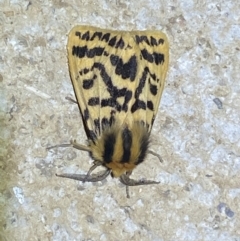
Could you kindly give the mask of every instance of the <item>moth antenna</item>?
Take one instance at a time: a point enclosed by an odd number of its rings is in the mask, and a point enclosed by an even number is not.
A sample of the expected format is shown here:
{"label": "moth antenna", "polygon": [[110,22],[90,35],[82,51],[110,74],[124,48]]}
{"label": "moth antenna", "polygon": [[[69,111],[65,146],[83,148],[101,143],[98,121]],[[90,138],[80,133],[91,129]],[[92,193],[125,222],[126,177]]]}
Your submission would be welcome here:
{"label": "moth antenna", "polygon": [[158,184],[161,182],[158,182],[150,180],[137,180],[131,179],[129,176],[131,175],[127,173],[128,174],[122,174],[120,177],[120,179],[121,183],[125,184],[127,186],[132,186],[145,185],[154,184]]}
{"label": "moth antenna", "polygon": [[108,169],[107,169],[103,171],[92,175],[90,177],[87,173],[87,175],[79,174],[67,174],[69,173],[56,174],[57,177],[60,177],[67,178],[84,182],[96,182],[104,180],[110,174],[110,170]]}

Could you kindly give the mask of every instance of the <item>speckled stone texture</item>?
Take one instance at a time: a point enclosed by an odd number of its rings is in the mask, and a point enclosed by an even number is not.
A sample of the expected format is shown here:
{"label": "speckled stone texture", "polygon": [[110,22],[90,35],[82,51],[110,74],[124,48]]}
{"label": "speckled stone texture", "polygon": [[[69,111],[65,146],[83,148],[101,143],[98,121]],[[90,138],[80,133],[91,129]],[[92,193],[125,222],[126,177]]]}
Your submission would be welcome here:
{"label": "speckled stone texture", "polygon": [[[123,1],[119,0],[79,1],[48,1],[0,0],[0,171],[0,241],[7,241],[79,241],[87,240],[116,241],[126,240],[161,241],[192,241],[199,240],[240,241],[240,50],[240,1],[199,1],[195,0],[175,1],[144,0]],[[64,98],[68,96],[74,98],[74,94],[68,71],[66,45],[68,31],[78,24],[121,30],[149,30],[156,29],[164,31],[168,36],[170,44],[170,67],[159,111],[152,132],[152,149],[161,155],[165,162],[160,163],[156,157],[149,155],[144,163],[134,171],[133,177],[137,179],[143,177],[162,182],[157,185],[130,188],[131,199],[126,198],[125,188],[118,180],[110,177],[99,183],[82,183],[72,180],[56,177],[55,173],[65,172],[74,173],[86,173],[92,162],[87,153],[71,148],[45,149],[49,146],[68,142],[74,138],[80,143],[86,143],[86,137],[77,105]]]}

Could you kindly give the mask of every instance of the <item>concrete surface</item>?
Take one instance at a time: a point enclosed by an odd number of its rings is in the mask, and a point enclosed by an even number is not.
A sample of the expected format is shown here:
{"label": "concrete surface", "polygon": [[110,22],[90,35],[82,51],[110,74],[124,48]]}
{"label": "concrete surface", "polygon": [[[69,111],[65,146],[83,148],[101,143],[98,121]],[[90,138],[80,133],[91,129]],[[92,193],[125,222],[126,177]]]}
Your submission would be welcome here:
{"label": "concrete surface", "polygon": [[[144,1],[101,0],[97,1],[50,1],[0,0],[0,129],[0,241],[43,241],[47,240],[62,241],[95,240],[191,241],[195,240],[240,241],[240,236],[240,74],[240,1],[186,1],[162,1],[158,0]],[[162,182],[157,185],[130,188],[131,199],[126,198],[125,187],[117,180],[108,177],[105,181],[94,184],[75,181],[56,177],[54,173],[63,172],[85,173],[91,165],[91,161],[87,154],[71,148],[60,148],[47,151],[46,147],[62,143],[68,143],[71,138],[81,143],[87,143],[78,106],[66,100],[66,96],[74,98],[73,90],[68,71],[66,45],[67,35],[71,28],[78,24],[121,30],[160,29],[168,35],[170,44],[170,67],[159,111],[152,132],[152,149],[163,157],[164,162],[160,163],[156,157],[149,155],[146,161],[135,170],[133,177],[138,178],[144,177]]]}

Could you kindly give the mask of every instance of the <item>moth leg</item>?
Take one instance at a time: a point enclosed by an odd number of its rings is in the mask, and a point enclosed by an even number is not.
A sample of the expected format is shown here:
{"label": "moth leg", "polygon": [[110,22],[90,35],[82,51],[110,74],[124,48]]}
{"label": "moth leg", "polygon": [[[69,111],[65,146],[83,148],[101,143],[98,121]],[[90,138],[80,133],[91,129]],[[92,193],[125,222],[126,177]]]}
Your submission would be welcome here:
{"label": "moth leg", "polygon": [[55,148],[62,147],[73,147],[80,150],[84,151],[88,151],[89,153],[90,149],[88,146],[85,146],[76,142],[76,140],[71,140],[69,144],[61,144],[52,146],[45,148],[48,150]]}
{"label": "moth leg", "polygon": [[85,178],[85,180],[83,180],[83,182],[88,181],[88,178],[91,177],[90,175],[92,171],[98,167],[99,166],[103,164],[99,161],[95,161],[93,166],[91,167],[90,168]]}
{"label": "moth leg", "polygon": [[[103,172],[101,172],[97,174],[90,175],[92,171],[102,164],[103,163],[99,161],[95,161],[93,166],[91,167],[86,175],[78,174],[70,174],[66,173],[60,174],[56,174],[56,176],[68,178],[81,181],[84,182],[88,181],[89,182],[95,182],[100,181],[104,179],[109,175],[110,171],[111,170],[107,169]],[[87,151],[90,152],[90,148],[81,144],[77,143],[76,140],[71,140],[70,144],[62,144],[49,147],[46,149],[51,149],[57,147],[68,147],[70,146],[83,151]]]}
{"label": "moth leg", "polygon": [[127,198],[130,198],[129,190],[129,186],[126,186],[126,192]]}
{"label": "moth leg", "polygon": [[129,176],[130,176],[132,172],[126,172],[126,174],[122,174],[120,177],[120,179],[121,183],[125,184],[127,186],[132,186],[145,185],[154,184],[158,184],[161,182],[158,182],[150,180],[135,180],[130,178]]}
{"label": "moth leg", "polygon": [[56,145],[45,148],[48,150],[55,148],[62,147],[72,147],[72,144],[58,144],[60,145]]}
{"label": "moth leg", "polygon": [[85,151],[91,152],[89,151],[91,151],[89,147],[78,143],[77,144],[76,140],[71,140],[70,142],[72,147],[73,147],[80,150]]}
{"label": "moth leg", "polygon": [[130,198],[129,191],[129,186],[145,185],[154,184],[159,184],[160,182],[153,181],[149,180],[138,180],[130,179],[130,176],[132,172],[130,171],[128,172],[125,173],[127,174],[122,174],[120,177],[120,182],[126,185],[126,190],[127,198]]}
{"label": "moth leg", "polygon": [[148,154],[149,153],[155,156],[159,159],[160,162],[163,162],[163,160],[161,156],[155,152],[151,150],[148,150]]}
{"label": "moth leg", "polygon": [[56,176],[60,177],[67,178],[80,181],[85,182],[85,181],[90,182],[95,182],[103,180],[110,174],[110,170],[108,169],[105,170],[96,174],[94,174],[90,176],[87,174],[88,175],[78,174],[70,174],[66,173],[60,174],[56,174]]}
{"label": "moth leg", "polygon": [[[61,177],[69,178],[71,179],[78,180],[84,182],[95,182],[100,181],[104,179],[110,174],[110,170],[108,169],[107,169],[102,172],[96,174],[90,175],[93,170],[99,166],[103,164],[102,163],[98,161],[95,161],[93,166],[91,167],[86,175],[78,174],[70,174],[66,173],[60,174],[56,174],[56,176]],[[53,148],[60,147],[70,147],[70,146],[83,151],[87,151],[90,152],[90,148],[81,144],[77,143],[76,140],[71,140],[70,144],[63,144],[52,146],[47,148],[48,150]]]}
{"label": "moth leg", "polygon": [[78,102],[70,97],[65,97],[65,99],[72,102],[76,104],[78,104]]}

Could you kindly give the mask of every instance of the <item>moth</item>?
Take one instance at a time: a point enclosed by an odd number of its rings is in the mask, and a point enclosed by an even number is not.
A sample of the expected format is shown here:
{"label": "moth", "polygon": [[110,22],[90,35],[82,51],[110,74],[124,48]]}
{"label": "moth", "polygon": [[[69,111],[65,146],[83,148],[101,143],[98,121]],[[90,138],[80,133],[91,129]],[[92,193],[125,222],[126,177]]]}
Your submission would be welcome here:
{"label": "moth", "polygon": [[[83,145],[74,141],[70,142],[73,147],[89,153],[94,163],[86,175],[64,173],[57,176],[69,178],[82,181],[93,182],[102,180],[110,174],[114,177],[119,177],[121,182],[127,186],[151,184],[156,184],[160,182],[145,180],[134,180],[129,178],[134,168],[143,162],[148,152],[161,158],[161,157],[149,149],[150,139],[150,134],[157,112],[162,94],[169,61],[169,45],[166,35],[160,31],[115,31],[102,29],[89,26],[76,26],[70,31],[67,45],[69,68],[70,75],[88,139],[88,145]],[[91,174],[92,171],[99,166],[104,166],[106,170],[97,174]],[[129,197],[128,188],[127,195]]]}

